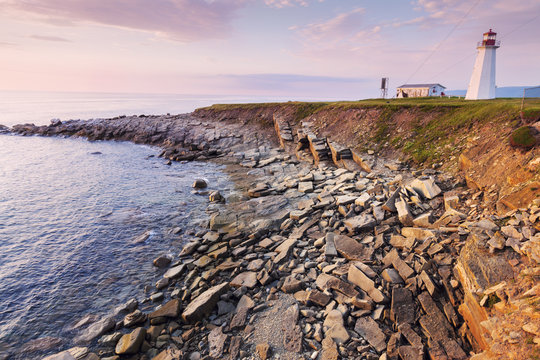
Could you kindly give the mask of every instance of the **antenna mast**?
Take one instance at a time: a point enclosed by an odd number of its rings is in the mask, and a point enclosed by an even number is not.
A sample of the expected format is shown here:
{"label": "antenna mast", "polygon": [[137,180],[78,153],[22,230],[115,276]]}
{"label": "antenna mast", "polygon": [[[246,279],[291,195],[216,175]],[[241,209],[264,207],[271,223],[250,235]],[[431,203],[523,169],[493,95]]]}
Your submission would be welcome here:
{"label": "antenna mast", "polygon": [[383,77],[381,80],[381,88],[380,86],[381,94],[381,98],[384,99],[387,97],[388,93],[388,88],[389,78],[387,77]]}

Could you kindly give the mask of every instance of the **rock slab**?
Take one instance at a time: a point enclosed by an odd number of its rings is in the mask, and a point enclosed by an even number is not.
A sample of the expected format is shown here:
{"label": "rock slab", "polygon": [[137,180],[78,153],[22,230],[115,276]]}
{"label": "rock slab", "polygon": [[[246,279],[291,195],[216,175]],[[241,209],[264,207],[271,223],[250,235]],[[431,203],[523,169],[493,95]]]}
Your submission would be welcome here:
{"label": "rock slab", "polygon": [[190,302],[182,314],[183,320],[187,323],[192,323],[202,319],[210,314],[214,307],[217,303],[221,295],[226,292],[229,286],[229,282],[225,282],[215,286],[207,290],[197,297],[197,298]]}

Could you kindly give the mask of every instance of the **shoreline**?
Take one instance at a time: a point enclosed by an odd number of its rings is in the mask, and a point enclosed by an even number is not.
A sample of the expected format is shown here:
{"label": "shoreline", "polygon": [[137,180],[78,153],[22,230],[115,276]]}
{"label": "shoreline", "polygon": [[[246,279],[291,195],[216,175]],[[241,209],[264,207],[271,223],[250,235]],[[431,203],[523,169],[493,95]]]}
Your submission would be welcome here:
{"label": "shoreline", "polygon": [[[395,160],[387,162],[374,156],[358,162],[345,157],[337,159],[355,169],[337,168],[330,158],[347,153],[342,149],[321,151],[315,137],[294,151],[283,143],[288,131],[276,124],[278,138],[267,128],[226,121],[209,122],[182,114],[164,125],[151,116],[149,123],[125,129],[126,120],[109,127],[108,121],[80,124],[68,123],[39,128],[19,127],[16,131],[52,135],[78,134],[90,138],[129,138],[135,142],[149,141],[166,147],[161,155],[176,160],[207,160],[241,163],[236,175],[243,180],[250,199],[226,205],[226,212],[211,215],[209,230],[186,245],[179,258],[172,261],[161,284],[167,293],[163,306],[152,312],[140,312],[130,306],[122,327],[103,320],[90,326],[98,336],[113,325],[124,331],[105,336],[104,354],[84,355],[86,359],[115,359],[114,351],[124,358],[154,359],[241,358],[266,358],[271,351],[283,358],[367,358],[427,355],[466,359],[471,351],[481,351],[482,347],[474,343],[473,318],[463,332],[462,306],[475,288],[469,288],[468,278],[479,280],[473,269],[487,259],[464,258],[457,249],[466,248],[474,238],[500,228],[494,215],[486,226],[479,218],[481,204],[474,203],[474,193],[442,173],[430,169],[414,172]],[[514,267],[500,263],[501,274],[493,273],[487,283],[514,277],[514,268],[524,264],[519,259]],[[483,243],[486,252],[492,248],[511,253],[502,246]],[[177,119],[187,122],[179,135]],[[461,267],[463,271],[457,275],[452,269]],[[71,356],[64,353],[48,359]]]}

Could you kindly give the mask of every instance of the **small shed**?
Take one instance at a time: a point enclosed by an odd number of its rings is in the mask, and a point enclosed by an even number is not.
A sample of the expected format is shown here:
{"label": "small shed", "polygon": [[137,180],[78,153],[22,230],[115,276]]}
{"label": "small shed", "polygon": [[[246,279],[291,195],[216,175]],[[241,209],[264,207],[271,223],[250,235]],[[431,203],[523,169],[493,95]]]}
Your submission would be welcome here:
{"label": "small shed", "polygon": [[440,84],[436,83],[437,84],[405,84],[397,88],[397,98],[418,97],[439,96],[444,95],[444,91],[445,87]]}

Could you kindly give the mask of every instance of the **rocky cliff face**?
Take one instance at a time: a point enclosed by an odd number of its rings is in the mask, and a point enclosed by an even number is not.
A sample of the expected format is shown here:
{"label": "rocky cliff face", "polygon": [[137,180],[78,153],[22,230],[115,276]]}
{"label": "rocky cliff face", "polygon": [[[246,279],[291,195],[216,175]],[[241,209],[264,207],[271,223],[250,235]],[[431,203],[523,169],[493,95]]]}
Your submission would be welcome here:
{"label": "rocky cliff face", "polygon": [[[308,138],[325,140],[325,145],[339,144],[358,154],[372,152],[419,166],[439,167],[465,180],[469,187],[483,191],[487,202],[500,214],[527,206],[540,195],[540,159],[537,145],[527,149],[512,146],[509,139],[512,132],[520,124],[518,112],[497,111],[496,105],[484,104],[473,110],[452,106],[439,106],[427,107],[421,106],[377,105],[353,105],[344,106],[320,104],[307,109],[302,103],[281,104],[256,104],[206,108],[195,111],[195,115],[218,120],[233,119],[270,126],[274,118],[295,128],[308,128]],[[531,118],[531,127],[540,131],[540,123]],[[490,105],[496,109],[489,110]]]}

